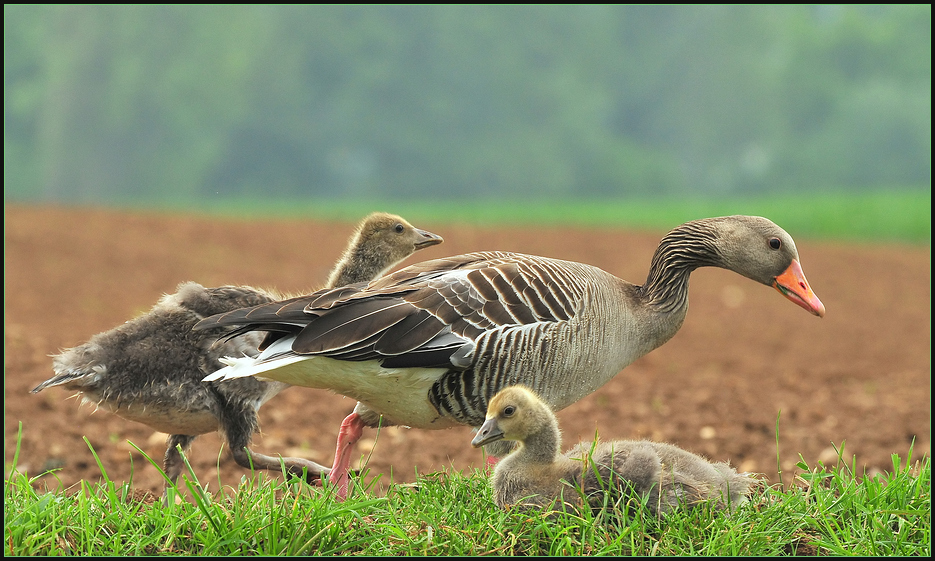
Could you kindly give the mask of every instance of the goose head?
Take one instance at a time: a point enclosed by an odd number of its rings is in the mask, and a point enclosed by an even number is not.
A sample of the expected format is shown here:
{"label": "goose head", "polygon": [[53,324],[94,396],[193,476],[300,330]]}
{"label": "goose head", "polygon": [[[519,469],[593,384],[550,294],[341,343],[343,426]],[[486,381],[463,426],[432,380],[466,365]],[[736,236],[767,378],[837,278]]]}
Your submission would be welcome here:
{"label": "goose head", "polygon": [[793,239],[785,230],[766,218],[751,216],[733,216],[719,224],[720,234],[719,250],[725,267],[753,280],[773,287],[789,300],[818,317],[824,317],[825,307],[812,290],[803,272],[800,259]]}
{"label": "goose head", "polygon": [[663,302],[682,291],[673,288],[687,282],[687,274],[699,266],[714,266],[728,269],[757,282],[773,287],[789,300],[816,316],[824,317],[825,307],[812,290],[803,272],[800,259],[793,239],[786,231],[768,219],[762,217],[736,215],[690,221],[672,230],[661,241],[654,255],[645,290]]}
{"label": "goose head", "polygon": [[359,224],[344,253],[336,265],[328,281],[328,287],[342,286],[365,279],[370,280],[385,274],[390,268],[419,250],[444,242],[441,236],[415,227],[400,216],[382,212],[374,212],[363,219]]}
{"label": "goose head", "polygon": [[439,244],[444,241],[441,236],[415,227],[400,216],[387,213],[375,212],[366,217],[358,227],[356,245],[367,248],[368,253],[385,255],[385,261],[399,262],[420,249]]}
{"label": "goose head", "polygon": [[550,432],[557,433],[557,422],[551,410],[538,396],[526,387],[517,385],[503,389],[491,400],[488,406],[486,419],[471,442],[474,448],[501,440],[517,441],[524,443],[531,437],[543,431],[543,428],[554,429]]}

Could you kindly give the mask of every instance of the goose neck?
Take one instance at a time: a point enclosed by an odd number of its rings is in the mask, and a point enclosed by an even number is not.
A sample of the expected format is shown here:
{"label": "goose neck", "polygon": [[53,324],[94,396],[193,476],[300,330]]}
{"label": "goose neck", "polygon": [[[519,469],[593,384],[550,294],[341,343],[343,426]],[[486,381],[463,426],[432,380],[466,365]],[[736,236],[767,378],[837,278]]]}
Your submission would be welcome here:
{"label": "goose neck", "polygon": [[705,266],[719,266],[721,261],[717,248],[714,232],[696,223],[687,223],[670,232],[662,239],[653,256],[647,280],[641,289],[644,299],[648,305],[664,312],[671,312],[687,306],[687,294],[690,274],[697,268]]}
{"label": "goose neck", "polygon": [[552,463],[560,455],[561,439],[561,435],[556,421],[553,418],[552,422],[544,424],[540,429],[530,435],[523,441],[523,445],[517,453],[522,459],[522,461],[529,463]]}
{"label": "goose neck", "polygon": [[358,242],[348,249],[337,264],[329,279],[329,287],[342,286],[362,281],[370,280],[379,276],[385,269],[377,256],[363,244]]}

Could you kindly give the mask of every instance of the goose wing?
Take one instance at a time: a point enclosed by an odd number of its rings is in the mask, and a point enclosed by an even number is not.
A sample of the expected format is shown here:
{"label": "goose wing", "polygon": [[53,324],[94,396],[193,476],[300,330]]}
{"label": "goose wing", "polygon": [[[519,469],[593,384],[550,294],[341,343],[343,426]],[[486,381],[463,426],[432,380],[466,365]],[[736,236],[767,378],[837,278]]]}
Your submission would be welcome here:
{"label": "goose wing", "polygon": [[297,355],[321,355],[344,360],[381,360],[384,367],[435,367],[465,369],[470,365],[475,341],[484,333],[504,327],[566,320],[574,316],[581,300],[581,291],[560,261],[520,254],[500,252],[481,252],[433,260],[413,265],[364,285],[358,284],[213,316],[198,323],[196,330],[216,326],[240,326],[231,333],[238,334],[258,330],[293,334],[291,352]]}

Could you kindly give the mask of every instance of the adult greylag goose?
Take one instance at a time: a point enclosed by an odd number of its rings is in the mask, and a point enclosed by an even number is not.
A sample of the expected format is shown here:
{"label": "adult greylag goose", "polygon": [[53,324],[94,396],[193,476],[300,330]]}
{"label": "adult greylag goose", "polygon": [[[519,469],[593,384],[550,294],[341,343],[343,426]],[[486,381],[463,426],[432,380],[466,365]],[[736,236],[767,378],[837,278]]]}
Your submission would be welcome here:
{"label": "adult greylag goose", "polygon": [[730,216],[690,221],[666,233],[655,252],[645,284],[634,285],[593,266],[569,261],[508,252],[473,253],[417,263],[364,285],[319,291],[304,297],[219,314],[199,322],[195,329],[237,326],[230,334],[236,336],[256,330],[272,331],[277,338],[256,357],[224,358],[226,366],[205,379],[214,380],[258,376],[295,385],[330,389],[361,402],[342,424],[332,471],[339,498],[346,496],[351,447],[365,426],[375,426],[382,414],[383,423],[438,430],[459,424],[480,427],[490,400],[500,389],[520,382],[530,387],[557,411],[598,389],[629,364],[669,340],[680,328],[688,310],[688,282],[691,271],[703,266],[723,267],[777,290],[793,302],[819,317],[826,310],[807,283],[793,239],[777,225],[763,217]]}
{"label": "adult greylag goose", "polygon": [[471,443],[476,447],[503,440],[519,442],[519,447],[500,461],[494,469],[491,479],[495,503],[502,508],[514,505],[543,507],[558,501],[574,507],[582,507],[584,497],[590,508],[596,510],[635,499],[636,505],[644,502],[653,514],[665,514],[683,505],[692,506],[711,500],[716,507],[735,507],[745,502],[758,481],[753,476],[738,473],[726,463],[712,463],[702,457],[670,444],[648,441],[620,440],[600,443],[581,442],[565,454],[561,454],[561,433],[554,412],[540,397],[524,386],[517,385],[501,390],[489,403],[486,419]]}
{"label": "adult greylag goose", "polygon": [[[32,394],[55,385],[79,391],[85,401],[169,435],[164,464],[167,477],[175,483],[184,466],[176,445],[187,451],[197,435],[221,430],[238,465],[280,471],[279,458],[257,453],[247,449],[258,426],[257,410],[267,401],[287,387],[286,383],[249,378],[207,383],[201,380],[220,366],[219,358],[227,355],[255,356],[265,334],[255,331],[217,343],[223,329],[191,330],[203,318],[232,310],[275,301],[282,296],[247,286],[204,287],[194,282],[182,282],[175,293],[166,295],[147,313],[91,338],[88,342],[53,356],[54,377],[33,388]],[[374,212],[360,222],[328,279],[328,288],[367,281],[376,278],[419,249],[442,243],[441,236],[416,228],[399,216]],[[308,459],[282,458],[288,471],[301,476],[304,469],[310,482],[330,470]]]}

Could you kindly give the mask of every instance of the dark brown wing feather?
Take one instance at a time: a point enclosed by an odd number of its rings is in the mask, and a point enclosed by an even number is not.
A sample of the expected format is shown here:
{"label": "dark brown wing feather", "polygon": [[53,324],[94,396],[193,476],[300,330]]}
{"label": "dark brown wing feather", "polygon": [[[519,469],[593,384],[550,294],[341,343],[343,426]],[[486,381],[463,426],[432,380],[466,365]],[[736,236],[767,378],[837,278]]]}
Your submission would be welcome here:
{"label": "dark brown wing feather", "polygon": [[348,346],[369,338],[388,329],[404,319],[416,309],[402,300],[379,298],[378,299],[358,300],[326,311],[315,321],[309,323],[299,334],[293,344],[293,351],[299,354],[329,354],[333,352],[339,352]]}
{"label": "dark brown wing feather", "polygon": [[[383,355],[391,356],[410,352],[436,337],[446,329],[445,325],[428,311],[422,309],[410,314],[401,321],[385,330],[374,345],[374,350]],[[413,341],[422,342],[414,345]]]}
{"label": "dark brown wing feather", "polygon": [[299,354],[320,354],[344,360],[382,359],[385,367],[430,366],[453,368],[453,356],[458,368],[467,367],[474,340],[486,331],[502,326],[556,321],[569,318],[574,314],[575,287],[561,287],[561,271],[530,256],[498,252],[484,252],[438,259],[416,264],[367,284],[361,283],[214,316],[199,323],[197,329],[215,326],[240,326],[232,332],[238,334],[261,329],[270,332],[262,348],[285,335],[296,335],[291,350]]}

